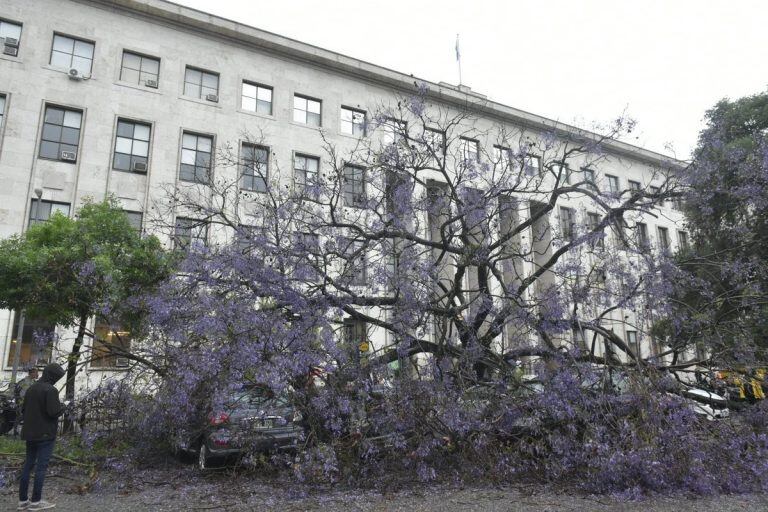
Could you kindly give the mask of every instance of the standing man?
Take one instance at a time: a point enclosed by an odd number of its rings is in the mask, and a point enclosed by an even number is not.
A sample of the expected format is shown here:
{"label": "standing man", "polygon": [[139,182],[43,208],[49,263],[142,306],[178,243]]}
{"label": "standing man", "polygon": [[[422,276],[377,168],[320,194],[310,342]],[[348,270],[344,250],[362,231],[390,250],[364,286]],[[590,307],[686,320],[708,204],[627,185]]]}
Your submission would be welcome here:
{"label": "standing man", "polygon": [[[49,364],[44,368],[42,377],[27,390],[23,402],[23,424],[21,432],[21,438],[26,441],[26,457],[20,480],[18,510],[42,510],[52,508],[56,505],[41,499],[45,475],[50,458],[53,452],[58,424],[58,417],[64,412],[64,407],[59,398],[59,393],[54,385],[65,373],[64,369],[58,364]],[[28,491],[31,472],[35,466],[35,477],[31,501],[29,500]]]}

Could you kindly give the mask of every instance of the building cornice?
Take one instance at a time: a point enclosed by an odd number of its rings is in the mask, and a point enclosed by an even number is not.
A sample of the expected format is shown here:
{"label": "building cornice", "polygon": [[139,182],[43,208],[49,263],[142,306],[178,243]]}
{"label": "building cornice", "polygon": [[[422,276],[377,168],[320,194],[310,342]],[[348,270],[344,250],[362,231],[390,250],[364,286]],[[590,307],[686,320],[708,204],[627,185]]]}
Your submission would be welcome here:
{"label": "building cornice", "polygon": [[[435,100],[524,128],[555,133],[560,136],[578,140],[597,141],[601,137],[596,133],[492,101],[464,86],[455,86],[442,82],[437,84],[361,60],[195,9],[183,6],[164,0],[75,0],[85,3],[139,15],[211,37],[222,39],[256,50],[269,53],[394,89],[405,94],[413,92],[415,83],[425,83],[428,89],[427,95]],[[664,168],[682,168],[687,162],[614,139],[603,141],[603,147],[620,156],[625,156]]]}

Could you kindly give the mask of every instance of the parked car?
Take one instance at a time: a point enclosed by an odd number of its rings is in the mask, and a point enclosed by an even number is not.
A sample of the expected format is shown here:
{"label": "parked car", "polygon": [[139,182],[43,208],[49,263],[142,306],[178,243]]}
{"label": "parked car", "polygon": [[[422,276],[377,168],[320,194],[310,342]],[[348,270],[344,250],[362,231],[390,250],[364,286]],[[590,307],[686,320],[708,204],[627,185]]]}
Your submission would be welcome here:
{"label": "parked car", "polygon": [[212,459],[222,459],[240,456],[247,452],[275,452],[295,449],[303,436],[302,415],[290,402],[286,394],[276,394],[264,386],[248,386],[229,394],[223,402],[223,407],[210,413],[201,427],[193,428],[193,433],[181,434],[177,448],[184,453],[196,453],[198,465],[201,470],[208,468]]}
{"label": "parked car", "polygon": [[680,394],[694,412],[705,417],[708,420],[722,419],[730,417],[730,412],[727,406],[727,398],[713,392],[698,388],[690,388],[682,391]]}

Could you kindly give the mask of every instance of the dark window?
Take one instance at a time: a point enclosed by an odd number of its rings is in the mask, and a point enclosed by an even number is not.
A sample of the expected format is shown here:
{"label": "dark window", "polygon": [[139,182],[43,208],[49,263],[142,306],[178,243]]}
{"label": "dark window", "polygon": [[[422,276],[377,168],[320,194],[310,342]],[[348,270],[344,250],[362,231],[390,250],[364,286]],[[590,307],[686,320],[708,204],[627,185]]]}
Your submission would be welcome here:
{"label": "dark window", "polygon": [[364,246],[362,241],[344,238],[342,240],[342,254],[344,258],[343,267],[344,265],[344,275],[349,281],[349,285],[361,286],[366,284],[367,272],[367,268]]}
{"label": "dark window", "polygon": [[22,29],[22,25],[18,23],[12,22],[6,20],[0,19],[0,54],[13,56],[17,56],[19,48]]}
{"label": "dark window", "polygon": [[244,143],[242,147],[242,189],[253,191],[265,193],[267,190],[269,149],[265,147]]}
{"label": "dark window", "polygon": [[128,361],[123,355],[130,351],[131,343],[131,334],[124,328],[120,326],[111,326],[110,324],[100,320],[96,323],[94,334],[90,366],[96,368],[119,368],[128,366]]}
{"label": "dark window", "polygon": [[582,169],[585,183],[586,181],[586,186],[594,191],[598,191],[596,183],[596,175],[594,170],[586,168]]}
{"label": "dark window", "polygon": [[153,88],[157,88],[159,81],[159,72],[160,60],[156,58],[142,55],[124,50],[121,67],[120,80],[141,85],[146,85]]}
{"label": "dark window", "polygon": [[296,122],[313,126],[321,126],[321,101],[298,95],[294,95],[294,101],[293,120]]}
{"label": "dark window", "polygon": [[610,175],[606,175],[606,179],[608,188],[608,192],[613,195],[617,195],[619,192],[619,181],[618,177]]}
{"label": "dark window", "polygon": [[649,247],[649,239],[647,227],[646,223],[639,223],[639,221],[636,225],[636,239],[637,243],[640,248],[644,249]]}
{"label": "dark window", "polygon": [[633,191],[640,191],[641,189],[641,183],[633,180],[628,180],[628,185],[630,190]]}
{"label": "dark window", "polygon": [[368,344],[367,327],[366,322],[349,318],[344,320],[343,333],[344,343],[352,349],[360,350],[363,343]]}
{"label": "dark window", "polygon": [[187,251],[207,245],[208,224],[199,220],[188,218],[178,217],[175,224],[174,243],[175,248],[183,251]]}
{"label": "dark window", "polygon": [[475,162],[479,161],[479,143],[477,140],[465,138],[460,138],[460,143],[461,157],[463,161],[470,161]]}
{"label": "dark window", "polygon": [[118,170],[129,171],[140,173],[146,173],[148,165],[148,157],[151,129],[150,125],[121,119],[118,121],[113,162],[113,168]]}
{"label": "dark window", "polygon": [[[55,325],[37,318],[25,316],[22,332],[21,348],[20,353],[20,363],[25,367],[48,363],[51,358],[51,351],[54,339]],[[19,314],[15,312],[11,336],[11,341],[8,353],[8,359],[7,364],[12,365],[14,360],[16,348],[18,344],[17,336],[18,330]]]}
{"label": "dark window", "polygon": [[650,187],[649,185],[649,193],[655,195],[660,193],[660,187],[651,185]]}
{"label": "dark window", "polygon": [[183,132],[180,174],[179,178],[184,181],[188,181],[205,184],[209,183],[212,159],[213,138],[209,136],[199,135],[187,132]]}
{"label": "dark window", "polygon": [[272,104],[273,88],[244,81],[243,81],[242,87],[241,108],[244,110],[270,115],[272,114]]}
{"label": "dark window", "polygon": [[384,131],[383,138],[383,143],[386,145],[399,143],[407,138],[408,130],[407,122],[392,118],[387,118],[384,122],[383,127]]}
{"label": "dark window", "polygon": [[356,136],[365,136],[365,129],[366,113],[363,111],[346,107],[341,107],[341,133]]}
{"label": "dark window", "polygon": [[561,235],[564,240],[572,241],[574,237],[575,212],[572,208],[560,207],[559,210],[560,215],[559,219]]}
{"label": "dark window", "polygon": [[629,348],[633,353],[637,357],[642,357],[640,351],[640,347],[638,341],[637,332],[633,330],[626,330],[626,342]]}
{"label": "dark window", "polygon": [[365,168],[352,165],[345,165],[343,171],[343,176],[344,180],[343,187],[343,197],[345,206],[359,206],[363,204],[366,198],[365,183]]}
{"label": "dark window", "polygon": [[[218,101],[219,79],[219,74],[187,66],[186,69],[184,83],[184,95],[195,98],[204,99],[210,99],[210,101]],[[216,98],[209,98],[209,95],[215,96]]]}
{"label": "dark window", "polygon": [[539,175],[541,167],[541,159],[539,156],[531,155],[526,155],[523,160],[524,171],[526,175],[533,176]]}
{"label": "dark window", "polygon": [[29,222],[29,227],[39,222],[44,222],[49,220],[54,215],[58,213],[65,216],[69,216],[70,210],[70,204],[50,201],[33,199],[31,203]]}
{"label": "dark window", "polygon": [[[601,217],[598,213],[587,212],[588,223],[588,227],[590,231],[594,231],[599,225],[601,221]],[[594,245],[598,247],[604,247],[604,238],[600,238],[595,241]]]}
{"label": "dark window", "polygon": [[140,232],[142,231],[143,217],[143,213],[139,212],[130,211],[124,210],[124,213],[128,219],[129,223],[131,227]]}
{"label": "dark window", "polygon": [[54,34],[52,49],[50,59],[50,65],[56,67],[66,69],[76,69],[83,75],[90,75],[91,71],[94,51],[94,43],[79,39],[58,34]]}
{"label": "dark window", "polygon": [[74,163],[77,159],[82,117],[82,111],[73,110],[47,105],[45,111],[44,121],[39,154],[41,158],[60,160]]}
{"label": "dark window", "polygon": [[308,186],[316,186],[318,183],[319,159],[315,157],[299,154],[294,155],[294,178],[297,191],[301,191]]}
{"label": "dark window", "polygon": [[665,251],[665,252],[670,250],[670,241],[668,229],[663,227],[658,227],[657,230],[658,231],[659,245],[660,250]]}
{"label": "dark window", "polygon": [[436,129],[426,128],[424,132],[424,141],[429,152],[433,154],[434,158],[439,159],[445,155],[446,145],[445,132]]}
{"label": "dark window", "polygon": [[688,234],[684,231],[678,231],[678,244],[679,250],[683,251],[687,251],[689,248]]}

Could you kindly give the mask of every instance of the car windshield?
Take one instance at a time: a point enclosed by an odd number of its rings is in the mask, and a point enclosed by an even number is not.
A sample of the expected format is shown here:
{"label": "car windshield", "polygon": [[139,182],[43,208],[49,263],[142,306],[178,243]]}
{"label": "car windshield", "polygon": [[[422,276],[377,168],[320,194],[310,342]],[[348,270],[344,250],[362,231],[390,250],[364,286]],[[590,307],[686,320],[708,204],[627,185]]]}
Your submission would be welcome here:
{"label": "car windshield", "polygon": [[231,393],[227,398],[226,403],[232,406],[245,406],[253,404],[263,404],[268,402],[273,405],[278,406],[289,406],[288,396],[284,393],[276,395],[271,389],[264,387],[255,387],[253,388],[244,388]]}

